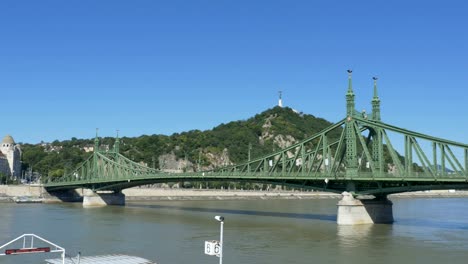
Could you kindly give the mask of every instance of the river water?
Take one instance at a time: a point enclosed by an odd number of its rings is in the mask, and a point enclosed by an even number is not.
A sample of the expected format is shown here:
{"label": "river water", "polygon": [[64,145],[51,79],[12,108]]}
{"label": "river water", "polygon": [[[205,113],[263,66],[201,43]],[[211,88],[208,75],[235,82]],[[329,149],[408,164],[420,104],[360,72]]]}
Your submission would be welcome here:
{"label": "river water", "polygon": [[[124,207],[111,206],[103,208],[82,208],[81,204],[0,204],[0,243],[4,243],[24,233],[35,233],[66,248],[69,255],[74,256],[80,251],[83,255],[116,254],[120,253],[140,256],[156,261],[161,264],[218,264],[218,258],[204,255],[204,241],[219,239],[219,223],[212,217],[222,214],[225,218],[224,232],[225,244],[223,264],[244,263],[360,263],[419,263],[423,264],[458,263],[468,263],[468,198],[394,198],[394,225],[336,226],[336,199],[283,200],[192,201],[131,202]],[[49,254],[0,257],[0,263],[44,263],[42,259],[59,257]]]}

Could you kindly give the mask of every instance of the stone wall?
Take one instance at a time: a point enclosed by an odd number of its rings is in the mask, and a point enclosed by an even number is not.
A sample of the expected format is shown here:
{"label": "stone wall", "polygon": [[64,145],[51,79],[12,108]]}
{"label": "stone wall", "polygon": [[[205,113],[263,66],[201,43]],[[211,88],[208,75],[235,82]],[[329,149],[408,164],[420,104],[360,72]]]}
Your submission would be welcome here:
{"label": "stone wall", "polygon": [[234,199],[299,199],[326,198],[340,198],[341,195],[332,193],[314,192],[304,192],[282,191],[265,191],[231,190],[219,190],[189,189],[140,188],[137,187],[123,190],[127,200],[176,200],[217,199],[221,200]]}
{"label": "stone wall", "polygon": [[0,185],[0,196],[8,196],[10,197],[21,196],[42,197],[45,191],[44,190],[41,186],[35,185]]}

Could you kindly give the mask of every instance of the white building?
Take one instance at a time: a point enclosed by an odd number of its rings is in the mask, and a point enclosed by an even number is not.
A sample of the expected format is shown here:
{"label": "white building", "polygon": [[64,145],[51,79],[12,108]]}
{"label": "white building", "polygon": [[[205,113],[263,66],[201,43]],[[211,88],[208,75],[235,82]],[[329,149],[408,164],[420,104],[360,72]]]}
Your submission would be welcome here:
{"label": "white building", "polygon": [[20,146],[16,144],[14,140],[10,135],[6,135],[3,139],[1,143],[0,150],[0,173],[4,174],[5,176],[9,176],[13,178],[19,178],[21,175],[21,151]]}

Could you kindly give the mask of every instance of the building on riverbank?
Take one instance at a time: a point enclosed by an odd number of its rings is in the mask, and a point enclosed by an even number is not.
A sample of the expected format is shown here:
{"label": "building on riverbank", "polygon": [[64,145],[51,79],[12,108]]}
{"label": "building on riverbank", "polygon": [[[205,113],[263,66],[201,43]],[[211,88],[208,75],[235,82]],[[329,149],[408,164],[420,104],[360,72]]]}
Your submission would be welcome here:
{"label": "building on riverbank", "polygon": [[21,176],[21,151],[20,146],[15,143],[14,139],[10,135],[6,135],[3,139],[1,143],[0,150],[0,172],[6,176],[13,178],[17,178]]}

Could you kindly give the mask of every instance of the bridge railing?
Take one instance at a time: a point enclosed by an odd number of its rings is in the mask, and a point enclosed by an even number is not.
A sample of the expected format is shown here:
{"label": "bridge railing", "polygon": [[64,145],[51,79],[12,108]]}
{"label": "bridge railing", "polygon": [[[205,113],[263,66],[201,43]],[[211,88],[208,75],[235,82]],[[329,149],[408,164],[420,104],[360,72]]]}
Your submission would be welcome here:
{"label": "bridge railing", "polygon": [[[220,178],[229,177],[243,177],[241,178],[249,177],[253,179],[258,178],[288,179],[307,179],[314,180],[312,179],[333,180],[399,180],[418,179],[430,181],[442,181],[446,180],[453,181],[468,181],[468,176],[460,176],[458,173],[454,172],[443,174],[439,174],[434,177],[434,175],[423,172],[416,172],[409,175],[400,175],[390,172],[381,173],[365,172],[359,172],[351,177],[344,172],[332,174],[325,172],[310,174],[284,174],[280,172],[238,172],[232,171],[234,172],[218,172],[194,173],[182,174],[185,176],[191,177],[209,178],[216,177]],[[160,177],[167,177],[163,173]]]}

